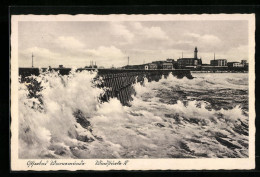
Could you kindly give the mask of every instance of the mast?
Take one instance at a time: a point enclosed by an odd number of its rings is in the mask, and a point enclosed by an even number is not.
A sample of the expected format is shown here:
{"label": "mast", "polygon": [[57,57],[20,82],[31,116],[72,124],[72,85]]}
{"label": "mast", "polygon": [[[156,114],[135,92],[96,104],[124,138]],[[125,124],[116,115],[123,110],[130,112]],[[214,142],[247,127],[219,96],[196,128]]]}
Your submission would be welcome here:
{"label": "mast", "polygon": [[34,57],[32,52],[32,69],[34,67],[33,64],[33,57]]}

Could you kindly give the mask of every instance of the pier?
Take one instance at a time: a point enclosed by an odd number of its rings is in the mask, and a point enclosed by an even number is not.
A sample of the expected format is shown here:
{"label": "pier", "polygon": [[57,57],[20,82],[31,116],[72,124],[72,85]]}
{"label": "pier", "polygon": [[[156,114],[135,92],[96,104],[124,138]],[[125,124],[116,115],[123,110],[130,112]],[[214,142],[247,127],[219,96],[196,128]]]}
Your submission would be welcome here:
{"label": "pier", "polygon": [[[152,70],[118,69],[100,69],[84,68],[80,68],[75,71],[81,71],[85,70],[89,71],[93,71],[97,70],[97,77],[102,77],[103,82],[97,87],[107,88],[105,95],[100,99],[103,101],[107,101],[111,98],[117,97],[123,105],[127,105],[132,98],[131,95],[135,93],[133,86],[134,82],[144,82],[144,79],[147,78],[148,82],[155,81],[159,81],[163,77],[167,77],[171,73],[178,78],[188,77],[186,78],[193,79],[190,70],[185,69],[167,70]],[[21,82],[26,82],[26,77],[32,75],[39,76],[40,72],[39,68],[19,68],[19,74],[21,77]],[[58,71],[62,75],[67,75],[71,72],[71,68],[53,68],[50,70]],[[47,68],[42,68],[43,72],[47,70]]]}

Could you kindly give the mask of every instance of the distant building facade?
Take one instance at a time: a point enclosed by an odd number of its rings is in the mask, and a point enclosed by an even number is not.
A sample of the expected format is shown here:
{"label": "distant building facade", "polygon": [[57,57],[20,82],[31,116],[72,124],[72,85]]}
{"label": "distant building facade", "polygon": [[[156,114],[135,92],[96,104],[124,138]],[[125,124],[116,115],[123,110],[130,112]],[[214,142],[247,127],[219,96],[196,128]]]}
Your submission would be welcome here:
{"label": "distant building facade", "polygon": [[248,65],[247,60],[241,60],[241,62],[227,62],[227,59],[215,59],[215,52],[214,55],[214,59],[210,60],[210,64],[203,64],[201,58],[199,60],[198,55],[198,49],[199,48],[195,47],[194,52],[194,57],[192,58],[185,58],[183,57],[176,60],[169,58],[165,60],[153,61],[153,62],[140,65],[128,65],[121,68],[123,69],[127,69],[148,70],[157,70],[155,69],[162,70],[173,70],[178,68],[181,69],[189,69],[194,71],[211,72],[244,72],[248,71]]}
{"label": "distant building facade", "polygon": [[151,63],[154,64],[157,66],[157,69],[174,69],[174,63],[177,63],[173,60],[175,59],[168,59],[165,61],[155,61]]}
{"label": "distant building facade", "polygon": [[174,59],[168,59],[170,58],[166,59],[166,63],[167,62],[173,63],[174,61]]}
{"label": "distant building facade", "polygon": [[126,69],[138,69],[151,70],[162,69],[166,69],[170,70],[174,69],[174,63],[177,63],[173,60],[175,59],[168,59],[165,61],[153,61],[152,63],[148,63],[140,65],[127,65],[121,68]]}
{"label": "distant building facade", "polygon": [[246,64],[247,62],[247,60],[241,60],[241,62],[242,64]]}
{"label": "distant building facade", "polygon": [[202,60],[200,59],[198,59],[197,53],[198,55],[198,51],[197,47],[195,47],[194,54],[194,58],[181,58],[177,60],[178,69],[179,68],[196,68],[201,67],[202,63]]}
{"label": "distant building facade", "polygon": [[244,67],[248,67],[248,65],[247,60],[241,60],[241,64],[245,65],[244,66]]}
{"label": "distant building facade", "polygon": [[157,69],[157,65],[154,63],[148,63],[148,69],[153,70]]}
{"label": "distant building facade", "polygon": [[238,62],[228,62],[227,65],[229,67],[244,67],[244,65],[242,63]]}
{"label": "distant building facade", "polygon": [[211,66],[227,66],[227,60],[225,59],[213,59],[215,60],[211,60],[210,63]]}
{"label": "distant building facade", "polygon": [[173,65],[174,64],[170,63],[166,62],[168,63],[163,63],[162,65],[162,69],[166,69],[171,70],[173,69]]}

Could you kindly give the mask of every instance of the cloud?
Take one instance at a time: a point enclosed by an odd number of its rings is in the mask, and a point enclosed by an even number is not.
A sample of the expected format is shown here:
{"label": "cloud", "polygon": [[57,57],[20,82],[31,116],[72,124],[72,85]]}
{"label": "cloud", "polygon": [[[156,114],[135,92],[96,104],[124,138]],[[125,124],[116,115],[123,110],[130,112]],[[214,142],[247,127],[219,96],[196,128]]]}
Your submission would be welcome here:
{"label": "cloud", "polygon": [[165,40],[170,38],[166,35],[166,34],[161,28],[161,27],[154,26],[150,27],[147,27],[143,26],[140,22],[136,22],[132,24],[134,25],[133,26],[136,31],[137,29],[137,33],[138,33],[144,37],[150,39],[154,39]]}
{"label": "cloud", "polygon": [[31,22],[27,25],[18,26],[21,33],[19,37],[19,62],[20,66],[31,66],[31,53],[34,52],[35,58],[35,65],[44,64],[47,66],[51,65],[55,67],[61,64],[69,67],[74,66],[83,67],[89,64],[89,60],[95,60],[98,65],[102,65],[109,68],[112,64],[120,66],[127,64],[127,56],[130,56],[130,64],[141,63],[144,61],[160,60],[169,57],[176,59],[180,57],[183,51],[184,57],[193,57],[194,46],[197,46],[199,51],[198,55],[205,61],[212,59],[215,51],[217,57],[231,59],[231,58],[238,59],[247,57],[248,32],[245,24],[240,23],[236,25],[236,30],[228,30],[235,25],[231,22],[226,23],[221,22],[217,24],[210,22],[185,22],[149,21],[141,22],[133,21],[107,22],[82,22],[72,23],[66,22],[58,23],[53,26],[54,23],[44,22],[39,23]]}
{"label": "cloud", "polygon": [[193,33],[188,33],[185,35],[195,38],[199,38],[201,36],[199,34]]}
{"label": "cloud", "polygon": [[152,27],[150,28],[144,28],[144,35],[148,38],[160,39],[165,40],[163,39],[168,39],[168,37],[165,33],[160,27]]}
{"label": "cloud", "polygon": [[31,65],[31,56],[33,52],[34,58],[34,66],[39,67],[45,67],[50,65],[50,63],[54,64],[53,61],[58,64],[58,63],[61,64],[62,58],[62,57],[59,53],[53,52],[48,49],[39,47],[33,47],[23,50],[19,51],[19,64],[24,67],[30,67]]}
{"label": "cloud", "polygon": [[204,35],[203,35],[199,38],[200,42],[208,44],[213,43],[214,45],[218,45],[221,41],[217,36],[211,35],[206,35],[208,34]]}
{"label": "cloud", "polygon": [[124,27],[124,25],[117,22],[118,23],[113,22],[112,24],[111,22],[111,32],[113,35],[125,40],[129,43],[132,42],[133,38],[134,38],[134,34],[127,29],[125,25]]}
{"label": "cloud", "polygon": [[98,61],[100,65],[107,67],[109,67],[112,65],[117,66],[121,66],[125,64],[126,64],[126,55],[119,49],[114,46],[108,46],[110,47],[102,46],[101,46],[96,49],[88,49],[84,52],[94,61]]}
{"label": "cloud", "polygon": [[108,47],[102,46],[101,46],[96,49],[90,49],[86,51],[93,55],[97,57],[122,57],[124,55],[121,51],[121,50],[113,46]]}
{"label": "cloud", "polygon": [[221,41],[218,37],[213,35],[207,34],[202,35],[194,33],[187,33],[186,36],[192,40],[196,41],[202,44],[212,44],[216,45],[220,43]]}
{"label": "cloud", "polygon": [[37,47],[31,47],[33,48],[28,48],[22,51],[21,50],[21,54],[28,55],[29,53],[30,57],[32,53],[36,56],[34,57],[38,56],[36,57],[44,57],[49,58],[50,56],[56,58],[60,57],[60,54],[50,51],[49,49]]}
{"label": "cloud", "polygon": [[[182,39],[178,41],[174,41],[174,42],[173,46],[177,46],[175,47],[186,49],[184,50],[197,46],[199,49],[199,51],[208,52],[212,52],[212,53],[226,50],[227,46],[225,46],[226,44],[226,42],[221,40],[218,36],[210,34],[206,34],[190,33],[185,33],[182,38]],[[187,42],[188,40],[190,42]],[[185,40],[186,42],[184,42]]]}
{"label": "cloud", "polygon": [[246,45],[239,45],[239,46],[231,48],[226,52],[223,53],[223,57],[225,57],[231,61],[240,61],[240,60],[244,59],[248,60],[248,53],[249,55],[248,46]]}
{"label": "cloud", "polygon": [[143,25],[139,22],[136,22],[132,23],[132,26],[137,30],[142,30],[143,29]]}
{"label": "cloud", "polygon": [[62,48],[71,49],[79,49],[84,47],[85,46],[84,43],[81,42],[73,37],[69,36],[62,36],[58,37],[58,38],[54,40],[54,43],[58,46]]}
{"label": "cloud", "polygon": [[62,63],[65,67],[72,67],[70,66],[81,67],[85,67],[91,61],[97,62],[98,66],[111,67],[112,64],[118,67],[127,64],[127,58],[125,54],[119,49],[114,46],[102,46],[92,49],[84,49],[72,52],[65,51],[55,52],[51,51],[51,49],[36,47],[28,48],[19,52],[19,60],[20,66],[25,67],[31,67],[31,54],[33,53],[35,57],[34,60],[34,67],[47,67],[49,66],[56,67]]}

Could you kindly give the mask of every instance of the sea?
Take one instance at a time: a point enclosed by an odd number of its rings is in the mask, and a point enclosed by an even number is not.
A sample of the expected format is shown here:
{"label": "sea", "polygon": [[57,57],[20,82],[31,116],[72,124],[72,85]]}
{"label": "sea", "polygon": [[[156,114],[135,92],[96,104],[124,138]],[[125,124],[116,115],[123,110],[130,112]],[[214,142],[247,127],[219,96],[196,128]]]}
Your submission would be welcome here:
{"label": "sea", "polygon": [[192,73],[194,79],[183,78],[179,79],[171,74],[166,78],[162,77],[158,82],[146,80],[142,83],[137,83],[133,85],[135,92],[132,96],[132,100],[128,106],[123,106],[117,98],[113,98],[106,102],[101,102],[99,98],[105,92],[105,88],[96,87],[97,83],[103,80],[94,80],[98,73],[86,71],[78,72],[74,70],[68,75],[61,75],[53,71],[42,72],[39,76],[31,76],[31,82],[19,82],[19,158],[24,159],[32,158],[37,159],[51,158],[60,159],[85,159],[142,158],[154,159],[159,158],[243,158],[248,157],[248,79],[248,73]]}

